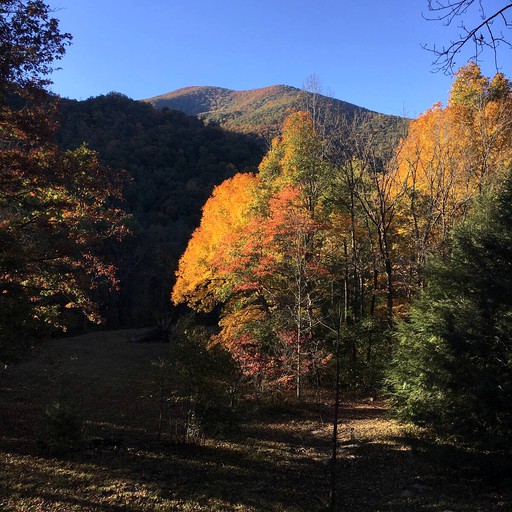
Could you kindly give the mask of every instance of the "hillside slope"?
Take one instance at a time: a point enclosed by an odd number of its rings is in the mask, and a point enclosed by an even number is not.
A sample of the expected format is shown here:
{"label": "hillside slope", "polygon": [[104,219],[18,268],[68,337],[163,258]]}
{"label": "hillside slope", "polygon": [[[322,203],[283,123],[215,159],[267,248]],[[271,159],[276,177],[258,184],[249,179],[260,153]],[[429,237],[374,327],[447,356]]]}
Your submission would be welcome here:
{"label": "hillside slope", "polygon": [[108,249],[119,270],[120,289],[101,300],[105,306],[104,315],[112,326],[138,326],[153,323],[167,310],[169,297],[177,262],[200,219],[202,207],[216,185],[238,172],[255,171],[263,153],[262,147],[243,135],[227,132],[216,126],[205,126],[203,121],[178,111],[161,111],[117,93],[113,93],[82,101],[64,101],[60,102],[58,141],[62,149],[75,149],[85,142],[92,149],[98,152],[100,159],[116,173],[125,170],[131,178],[125,190],[125,208],[133,216],[132,237],[124,241],[122,245]]}
{"label": "hillside slope", "polygon": [[385,131],[394,130],[399,119],[393,116],[376,113],[364,108],[336,99],[321,95],[315,95],[290,86],[282,85],[277,85],[264,88],[244,91],[236,91],[219,87],[205,86],[198,86],[188,87],[143,100],[158,109],[168,108],[181,111],[190,115],[195,115],[207,121],[212,121],[229,130],[244,133],[252,133],[260,136],[276,132],[288,114],[301,109],[314,98],[322,106],[328,106],[349,116],[356,114],[370,117],[377,128]]}

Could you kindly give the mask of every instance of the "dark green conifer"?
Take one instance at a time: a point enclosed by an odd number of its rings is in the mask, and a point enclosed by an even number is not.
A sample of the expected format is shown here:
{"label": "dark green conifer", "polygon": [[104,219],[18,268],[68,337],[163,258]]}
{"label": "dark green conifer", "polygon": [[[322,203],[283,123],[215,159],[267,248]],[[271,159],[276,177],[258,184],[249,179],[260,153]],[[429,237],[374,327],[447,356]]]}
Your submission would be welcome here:
{"label": "dark green conifer", "polygon": [[397,345],[389,380],[396,409],[401,417],[419,424],[428,426],[445,435],[455,435],[480,442],[504,440],[512,433],[512,174],[510,174],[499,192],[487,195],[477,206],[467,222],[455,231],[449,256],[432,260],[427,270],[426,286],[411,307],[408,321],[399,325],[396,333]]}

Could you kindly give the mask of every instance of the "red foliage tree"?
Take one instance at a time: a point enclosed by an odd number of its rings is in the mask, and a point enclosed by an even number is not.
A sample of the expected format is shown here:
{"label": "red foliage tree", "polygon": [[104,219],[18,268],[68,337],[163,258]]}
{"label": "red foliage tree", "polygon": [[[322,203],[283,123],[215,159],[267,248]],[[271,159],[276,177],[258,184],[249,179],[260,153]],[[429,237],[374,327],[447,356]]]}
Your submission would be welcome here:
{"label": "red foliage tree", "polygon": [[17,341],[52,328],[66,329],[69,324],[71,311],[77,311],[96,323],[100,320],[98,306],[93,299],[94,289],[101,284],[116,285],[114,267],[100,257],[102,241],[109,236],[122,236],[124,212],[117,205],[121,199],[124,176],[115,176],[100,163],[96,155],[85,147],[62,153],[54,141],[55,124],[54,119],[55,101],[43,89],[54,60],[61,57],[71,36],[59,32],[57,21],[49,16],[49,7],[41,1],[8,0],[0,3],[1,50],[0,55],[0,355],[7,359],[16,349]]}

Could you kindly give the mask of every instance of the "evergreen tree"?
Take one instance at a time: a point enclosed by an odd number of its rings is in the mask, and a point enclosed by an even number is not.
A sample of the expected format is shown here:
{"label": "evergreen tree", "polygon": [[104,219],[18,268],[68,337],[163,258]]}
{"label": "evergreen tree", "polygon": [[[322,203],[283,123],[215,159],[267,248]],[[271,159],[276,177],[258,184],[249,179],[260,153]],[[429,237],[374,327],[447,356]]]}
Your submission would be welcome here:
{"label": "evergreen tree", "polygon": [[454,434],[475,442],[503,440],[512,434],[512,315],[512,173],[508,177],[499,192],[482,199],[467,222],[455,231],[449,256],[432,261],[427,271],[426,286],[412,306],[408,322],[403,322],[397,329],[397,347],[389,379],[396,408],[401,416],[418,424],[432,427],[442,434]]}

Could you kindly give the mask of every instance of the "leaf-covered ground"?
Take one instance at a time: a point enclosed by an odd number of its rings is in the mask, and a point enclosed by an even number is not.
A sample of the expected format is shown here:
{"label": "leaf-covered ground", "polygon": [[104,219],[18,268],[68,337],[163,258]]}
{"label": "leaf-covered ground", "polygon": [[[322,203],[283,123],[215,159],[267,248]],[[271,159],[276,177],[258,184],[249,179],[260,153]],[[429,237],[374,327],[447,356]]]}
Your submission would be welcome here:
{"label": "leaf-covered ground", "polygon": [[[134,331],[116,331],[51,341],[39,348],[31,361],[0,371],[0,511],[297,511],[305,512],[327,510],[331,404],[327,393],[321,404],[282,405],[251,412],[245,416],[238,429],[223,438],[205,438],[193,444],[178,444],[157,436],[159,411],[158,375],[152,362],[166,355],[167,348],[165,343],[132,343],[127,341]],[[338,509],[349,512],[369,511],[487,512],[512,510],[511,462],[492,454],[472,453],[429,442],[426,438],[407,436],[397,423],[389,418],[384,402],[362,400],[343,402],[338,473]],[[68,403],[80,416],[86,428],[86,439],[78,446],[59,455],[37,443],[44,428],[43,411],[52,403]]]}

